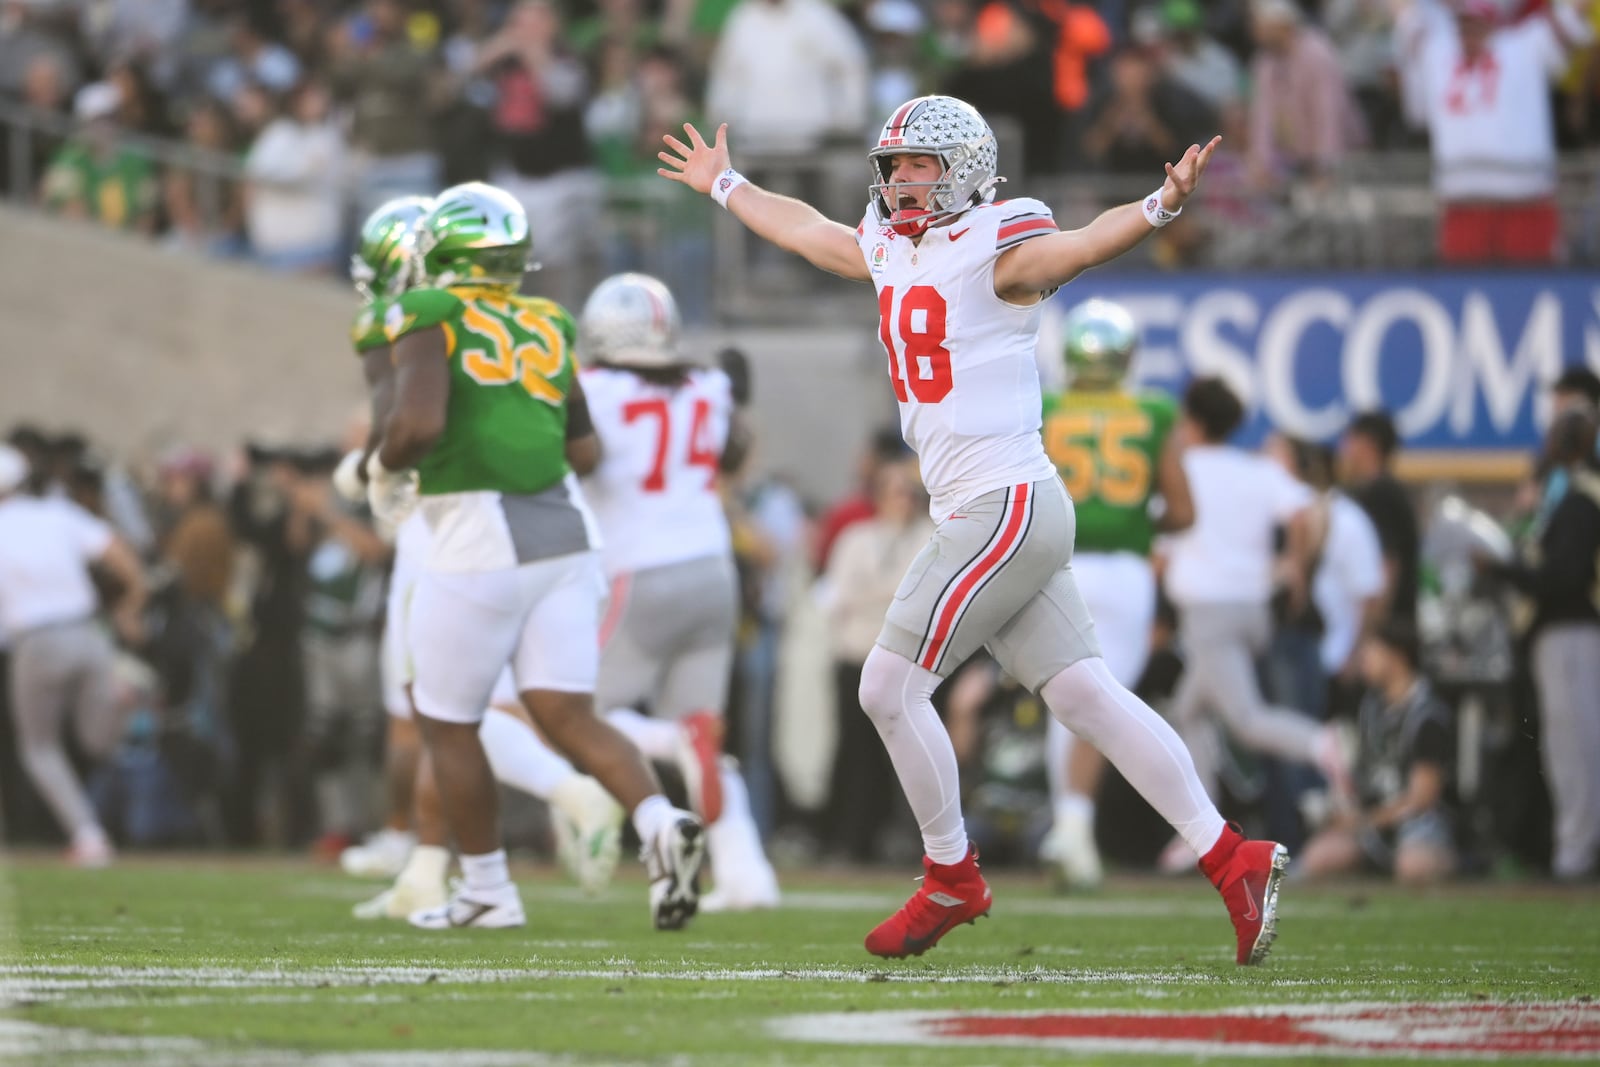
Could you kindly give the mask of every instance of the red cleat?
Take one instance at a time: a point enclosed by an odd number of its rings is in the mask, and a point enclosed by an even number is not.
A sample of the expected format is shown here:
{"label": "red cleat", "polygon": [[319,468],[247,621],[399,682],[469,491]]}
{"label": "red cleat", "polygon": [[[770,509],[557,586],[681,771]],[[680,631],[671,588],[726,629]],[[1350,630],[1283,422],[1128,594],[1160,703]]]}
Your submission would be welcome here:
{"label": "red cleat", "polygon": [[720,778],[720,759],[723,741],[723,721],[719,715],[707,710],[686,715],[681,721],[682,733],[679,745],[678,762],[689,794],[690,804],[707,826],[716,822],[722,813],[723,799]]}
{"label": "red cleat", "polygon": [[1289,862],[1288,849],[1272,841],[1244,839],[1236,826],[1229,824],[1218,842],[1200,862],[1199,867],[1221,894],[1235,929],[1237,941],[1236,962],[1241,965],[1259,964],[1265,959],[1276,936],[1277,909],[1281,883]]}
{"label": "red cleat", "polygon": [[971,923],[988,914],[992,903],[992,895],[978,868],[976,850],[969,849],[968,857],[956,864],[941,865],[924,856],[925,875],[919,889],[902,908],[874,929],[865,940],[865,947],[872,954],[887,958],[919,956],[932,947],[953,927],[962,923]]}

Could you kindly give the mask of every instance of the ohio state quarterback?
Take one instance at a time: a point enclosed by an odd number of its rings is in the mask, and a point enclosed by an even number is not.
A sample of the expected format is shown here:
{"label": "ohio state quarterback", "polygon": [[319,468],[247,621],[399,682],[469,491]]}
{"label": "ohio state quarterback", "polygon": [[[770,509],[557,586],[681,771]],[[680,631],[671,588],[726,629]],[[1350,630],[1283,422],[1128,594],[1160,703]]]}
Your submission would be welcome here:
{"label": "ohio state quarterback", "polygon": [[918,452],[937,527],[930,544],[907,572],[863,671],[859,699],[882,737],[922,831],[926,877],[909,903],[866,936],[866,949],[885,958],[922,954],[954,926],[988,914],[992,900],[964,831],[955,753],[929,699],[943,676],[985,644],[1007,672],[1040,695],[1055,717],[1099,749],[1202,857],[1200,867],[1224,898],[1235,929],[1239,964],[1263,960],[1276,933],[1277,900],[1288,851],[1272,841],[1248,841],[1224,820],[1204,792],[1187,749],[1163,719],[1116,681],[1100,656],[1094,627],[1071,575],[1074,508],[1041,443],[1041,393],[1034,356],[1042,300],[1084,271],[1126,252],[1181,211],[1220,141],[1191,146],[1148,198],[1108,210],[1079,230],[1059,231],[1048,206],[1034,199],[995,200],[997,156],[994,134],[975,108],[955,98],[927,95],[896,107],[869,153],[872,174],[866,215],[854,229],[828,219],[810,205],[756,187],[731,167],[724,125],[709,145],[691,124],[684,127],[687,143],[669,134],[659,174],[710,195],[759,236],[839,276],[873,283],[878,292],[880,330],[906,441]]}

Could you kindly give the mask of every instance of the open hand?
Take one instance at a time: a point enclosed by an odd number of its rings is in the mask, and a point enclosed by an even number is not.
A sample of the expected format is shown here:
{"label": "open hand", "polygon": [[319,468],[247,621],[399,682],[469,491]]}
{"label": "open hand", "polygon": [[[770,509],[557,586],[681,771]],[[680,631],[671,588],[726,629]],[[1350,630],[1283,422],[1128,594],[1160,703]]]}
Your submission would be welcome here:
{"label": "open hand", "polygon": [[1218,134],[1203,149],[1197,144],[1191,145],[1177,164],[1166,163],[1166,179],[1161,192],[1162,205],[1169,211],[1176,212],[1181,208],[1197,187],[1200,177],[1222,139]]}
{"label": "open hand", "polygon": [[683,128],[689,140],[687,145],[672,135],[664,135],[663,140],[670,150],[658,153],[658,158],[669,166],[657,169],[660,176],[682,183],[702,194],[710,194],[713,182],[731,165],[729,153],[725,143],[726,123],[718,127],[714,142],[708,145],[698,130],[691,123],[685,123]]}

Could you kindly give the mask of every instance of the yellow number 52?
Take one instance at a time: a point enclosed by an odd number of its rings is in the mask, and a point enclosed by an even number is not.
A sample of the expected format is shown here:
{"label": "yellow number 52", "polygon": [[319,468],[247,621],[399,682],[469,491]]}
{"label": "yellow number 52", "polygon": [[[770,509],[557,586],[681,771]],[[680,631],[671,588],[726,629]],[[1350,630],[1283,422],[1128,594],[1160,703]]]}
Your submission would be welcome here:
{"label": "yellow number 52", "polygon": [[1152,471],[1149,458],[1136,444],[1152,431],[1150,415],[1138,410],[1123,412],[1065,411],[1051,415],[1045,429],[1045,448],[1052,462],[1056,465],[1071,496],[1078,501],[1097,499],[1115,507],[1138,507],[1144,505],[1150,495]]}

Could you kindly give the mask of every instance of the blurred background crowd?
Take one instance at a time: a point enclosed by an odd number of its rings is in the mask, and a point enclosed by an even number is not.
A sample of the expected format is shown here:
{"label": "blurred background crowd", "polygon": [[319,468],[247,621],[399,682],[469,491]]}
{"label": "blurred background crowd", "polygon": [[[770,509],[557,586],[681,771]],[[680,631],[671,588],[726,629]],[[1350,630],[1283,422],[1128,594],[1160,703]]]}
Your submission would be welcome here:
{"label": "blurred background crowd", "polygon": [[[572,301],[604,273],[633,267],[700,276],[707,258],[706,205],[678,188],[651,180],[661,135],[688,120],[732,124],[737,160],[752,174],[780,165],[796,187],[850,215],[861,209],[861,147],[896,103],[920,92],[946,92],[974,103],[1000,132],[1003,171],[1054,204],[1120,202],[1139,194],[1189,142],[1227,135],[1210,183],[1209,229],[1176,227],[1154,249],[1157,266],[1281,259],[1286,231],[1307,255],[1474,262],[1593,260],[1594,183],[1580,167],[1564,240],[1553,212],[1565,197],[1560,153],[1593,144],[1600,121],[1583,11],[1541,0],[1173,0],[511,0],[2,0],[0,7],[0,189],[14,198],[214,255],[250,257],[276,271],[338,273],[355,226],[382,199],[482,177],[524,200],[536,233],[546,292]],[[1483,57],[1461,66],[1436,60],[1455,35]],[[1429,234],[1406,250],[1395,217],[1423,223]],[[693,319],[706,315],[709,296],[693,288],[681,298]],[[1430,177],[1446,215],[1425,195]]]}

